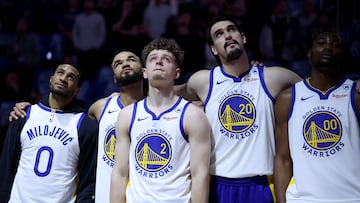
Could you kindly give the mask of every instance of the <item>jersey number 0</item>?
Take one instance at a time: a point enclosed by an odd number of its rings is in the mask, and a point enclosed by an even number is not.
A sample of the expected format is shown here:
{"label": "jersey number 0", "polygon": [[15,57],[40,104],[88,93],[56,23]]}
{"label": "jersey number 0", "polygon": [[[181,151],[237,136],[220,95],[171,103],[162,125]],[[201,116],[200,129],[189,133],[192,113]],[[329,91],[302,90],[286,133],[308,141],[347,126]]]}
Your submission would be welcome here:
{"label": "jersey number 0", "polygon": [[[50,147],[46,146],[42,146],[38,151],[36,155],[36,158],[34,167],[34,171],[36,175],[40,177],[44,177],[48,175],[50,173],[52,165],[53,157],[54,152],[53,151]],[[44,170],[43,167],[39,168],[39,166],[44,166],[45,161],[46,161],[46,157],[48,158],[46,167]],[[40,158],[43,157],[43,159]],[[42,163],[39,162],[41,161]],[[44,158],[45,160],[43,160]]]}

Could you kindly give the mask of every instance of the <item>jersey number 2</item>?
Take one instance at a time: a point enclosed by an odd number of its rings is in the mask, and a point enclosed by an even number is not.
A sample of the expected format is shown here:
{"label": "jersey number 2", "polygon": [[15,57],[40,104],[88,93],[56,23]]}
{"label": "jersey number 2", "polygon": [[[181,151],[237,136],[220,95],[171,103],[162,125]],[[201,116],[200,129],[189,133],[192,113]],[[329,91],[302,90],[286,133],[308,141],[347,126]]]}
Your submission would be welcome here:
{"label": "jersey number 2", "polygon": [[[54,152],[53,151],[50,147],[46,146],[42,146],[38,151],[36,155],[36,158],[34,167],[34,171],[37,176],[44,177],[48,175],[50,173],[52,165],[53,157]],[[47,165],[45,169],[43,169],[43,166],[40,170],[39,168],[39,164],[41,160],[42,162],[43,164],[46,160],[42,160],[41,157],[42,155],[43,159],[44,159],[44,156],[45,156],[46,159],[46,156],[47,155],[43,155],[44,153],[48,154],[48,156]]]}

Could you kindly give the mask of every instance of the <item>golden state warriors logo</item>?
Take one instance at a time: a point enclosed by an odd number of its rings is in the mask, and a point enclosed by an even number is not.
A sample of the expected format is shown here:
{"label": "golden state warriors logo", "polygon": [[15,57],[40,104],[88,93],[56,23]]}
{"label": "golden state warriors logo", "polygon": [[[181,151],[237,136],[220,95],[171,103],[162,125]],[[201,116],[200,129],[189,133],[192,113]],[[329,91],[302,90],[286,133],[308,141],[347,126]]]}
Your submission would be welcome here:
{"label": "golden state warriors logo", "polygon": [[256,116],[254,105],[248,98],[242,95],[238,94],[234,94],[224,99],[220,105],[218,113],[219,118],[220,122],[224,128],[230,132],[235,133],[240,133],[245,131],[249,129],[253,124],[255,120],[255,114]]}
{"label": "golden state warriors logo", "polygon": [[303,127],[303,135],[305,140],[308,145],[317,150],[327,150],[337,145],[340,141],[342,134],[342,127],[340,122],[336,115],[330,112],[324,111],[319,111],[309,116],[306,120]]}
{"label": "golden state warriors logo", "polygon": [[149,172],[159,172],[163,169],[167,167],[171,159],[172,151],[171,146],[169,142],[163,135],[159,134],[150,134],[145,136],[140,140],[136,146],[135,151],[135,156],[137,164],[143,169]]}
{"label": "golden state warriors logo", "polygon": [[115,153],[114,151],[115,149],[115,144],[116,138],[115,129],[114,127],[110,129],[105,136],[104,143],[104,147],[103,145],[104,151],[104,152],[107,158],[112,162],[114,162],[115,156],[114,157]]}

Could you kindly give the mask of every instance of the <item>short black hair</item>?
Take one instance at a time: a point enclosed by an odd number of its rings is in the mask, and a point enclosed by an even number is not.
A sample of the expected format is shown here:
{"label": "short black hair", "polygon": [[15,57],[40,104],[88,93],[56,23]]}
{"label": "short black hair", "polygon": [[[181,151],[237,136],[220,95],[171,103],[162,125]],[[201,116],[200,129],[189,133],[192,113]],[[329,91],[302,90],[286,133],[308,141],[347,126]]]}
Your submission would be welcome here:
{"label": "short black hair", "polygon": [[312,34],[312,42],[311,40],[312,44],[313,44],[316,39],[320,34],[324,34],[327,33],[337,35],[337,36],[342,44],[343,44],[344,41],[343,40],[340,34],[334,30],[330,28],[331,29],[321,30],[322,31],[318,30],[314,30],[314,32]]}
{"label": "short black hair", "polygon": [[240,33],[241,32],[243,31],[240,25],[234,18],[229,16],[219,15],[220,16],[216,16],[211,19],[210,20],[208,24],[207,37],[207,41],[209,46],[213,45],[213,42],[211,34],[211,29],[213,25],[219,22],[224,21],[229,21],[235,24]]}
{"label": "short black hair", "polygon": [[84,80],[83,73],[83,71],[77,64],[73,63],[65,63],[67,62],[60,64],[56,67],[55,72],[58,66],[59,67],[61,65],[69,65],[75,68],[79,73],[79,78],[77,86],[80,87],[81,87],[82,84]]}
{"label": "short black hair", "polygon": [[[208,24],[207,37],[207,42],[209,47],[211,48],[211,47],[214,43],[211,34],[211,29],[213,25],[219,22],[224,21],[229,21],[233,23],[239,31],[240,32],[242,32],[243,31],[241,26],[240,25],[235,19],[235,18],[229,16],[219,15],[217,16],[216,16],[211,19],[210,20]],[[218,64],[221,64],[221,60],[220,60],[219,56],[215,55],[214,56]]]}
{"label": "short black hair", "polygon": [[112,55],[110,64],[111,62],[112,64],[112,61],[116,55],[120,53],[121,52],[130,52],[136,55],[136,56],[140,56],[140,55],[135,49],[127,48],[126,49],[122,48],[120,49],[116,49],[112,51]]}

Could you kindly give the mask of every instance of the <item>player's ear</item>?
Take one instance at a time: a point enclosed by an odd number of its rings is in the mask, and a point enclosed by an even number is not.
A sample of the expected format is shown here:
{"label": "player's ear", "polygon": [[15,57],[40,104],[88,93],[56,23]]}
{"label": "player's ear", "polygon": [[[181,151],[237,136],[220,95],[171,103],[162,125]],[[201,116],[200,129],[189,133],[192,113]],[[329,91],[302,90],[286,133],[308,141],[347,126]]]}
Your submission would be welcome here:
{"label": "player's ear", "polygon": [[181,73],[181,69],[180,68],[176,68],[175,72],[176,70],[175,75],[175,79],[178,79],[180,77]]}

